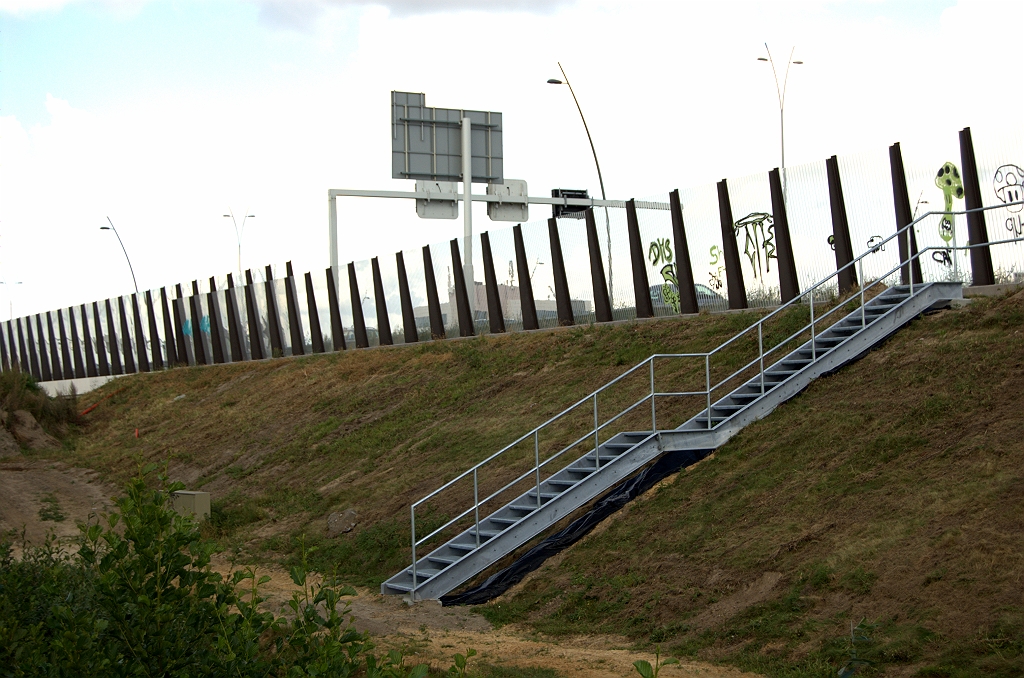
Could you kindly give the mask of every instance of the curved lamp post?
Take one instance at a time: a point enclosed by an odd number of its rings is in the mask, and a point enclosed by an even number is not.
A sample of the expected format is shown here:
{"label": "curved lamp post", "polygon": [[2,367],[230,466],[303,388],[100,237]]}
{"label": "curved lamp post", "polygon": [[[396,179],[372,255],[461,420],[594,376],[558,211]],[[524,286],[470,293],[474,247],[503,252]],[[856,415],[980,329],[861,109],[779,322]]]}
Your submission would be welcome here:
{"label": "curved lamp post", "polygon": [[787,64],[781,89],[778,81],[777,72],[769,48],[765,42],[766,51],[769,57],[758,57],[758,61],[768,62],[771,64],[775,81],[780,109],[780,130],[781,152],[781,174],[783,193],[785,199],[786,193],[785,163],[784,146],[784,103],[789,70],[790,66],[794,64],[801,65],[803,61],[794,61],[792,57],[796,47],[792,47]]}
{"label": "curved lamp post", "polygon": [[[565,81],[553,78],[547,80],[547,84],[560,85],[565,84],[569,89],[581,117],[592,151],[599,180],[602,200],[607,200],[603,180],[595,147],[581,108],[565,72],[559,61],[558,63]],[[612,252],[610,232],[610,221],[607,207],[605,207],[607,243],[609,297],[614,308],[614,303],[612,261]]]}
{"label": "curved lamp post", "polygon": [[133,268],[122,241],[119,236],[108,215],[107,219],[110,225],[101,227],[100,230],[113,230],[118,239],[123,251],[130,269],[131,274],[133,279],[133,283],[135,287],[136,295],[138,295],[138,288]]}
{"label": "curved lamp post", "polygon": [[246,219],[251,218],[255,218],[254,214],[245,214],[240,228],[233,214],[233,210],[229,210],[229,214],[224,214],[223,217],[232,219],[236,234],[236,238],[238,250],[238,268],[240,279],[241,280],[242,273],[241,260],[241,240],[244,233],[244,227]]}

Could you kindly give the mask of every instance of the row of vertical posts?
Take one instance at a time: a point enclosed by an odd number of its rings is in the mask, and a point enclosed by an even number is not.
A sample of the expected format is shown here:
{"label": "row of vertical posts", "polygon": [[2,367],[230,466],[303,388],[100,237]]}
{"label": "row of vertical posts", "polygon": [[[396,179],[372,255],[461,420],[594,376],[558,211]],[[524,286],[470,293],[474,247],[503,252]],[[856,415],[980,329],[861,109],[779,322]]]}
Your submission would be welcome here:
{"label": "row of vertical posts", "polygon": [[[128,309],[124,298],[80,306],[81,330],[69,308],[66,320],[64,309],[9,321],[0,327],[0,361],[5,371],[16,367],[42,381],[146,372],[176,365],[226,363],[283,356],[287,330],[294,356],[307,351],[292,264],[287,262],[284,284],[288,328],[282,328],[272,269],[267,265],[265,287],[270,355],[266,353],[252,272],[246,271],[243,313],[234,294],[218,291],[213,277],[206,300],[209,310],[211,355],[207,355],[200,328],[204,317],[197,280],[187,297],[179,284],[172,300],[164,287],[156,301],[151,292],[131,296]],[[776,167],[768,177],[774,219],[781,299],[784,304],[801,293],[780,174]],[[748,308],[727,181],[723,179],[717,186],[729,305],[731,309]],[[668,195],[682,315],[699,311],[678,189]],[[626,217],[637,318],[650,318],[654,313],[635,200],[626,202]],[[837,271],[854,259],[837,157],[833,155],[826,163]],[[596,323],[614,320],[593,210],[587,209],[585,218]],[[558,325],[568,326],[575,322],[556,218],[548,220],[548,230]],[[512,228],[524,330],[540,329],[521,224]],[[450,241],[459,336],[472,336],[477,332],[457,239]],[[481,235],[489,328],[492,333],[506,332],[488,232]],[[913,221],[900,148],[898,142],[889,149],[896,227],[901,228]],[[444,340],[446,333],[429,245],[422,249],[431,338]],[[967,209],[981,208],[982,203],[970,128],[959,133]],[[417,342],[419,337],[403,254],[398,252],[396,258],[405,343]],[[378,258],[371,259],[378,343],[391,346],[393,339]],[[355,349],[370,346],[354,263],[347,264]],[[326,270],[330,329],[335,351],[347,349],[334,270]],[[311,273],[304,274],[311,353],[326,351]],[[983,247],[970,250],[975,285],[995,283],[990,251]],[[968,214],[969,244],[988,243],[984,212]],[[901,261],[918,252],[913,228],[899,239]],[[839,291],[844,294],[861,284],[851,266],[839,274]],[[902,269],[902,283],[922,281],[920,263],[916,260]],[[145,308],[150,344],[147,354],[142,327]],[[234,289],[233,276],[227,275],[227,288]],[[163,322],[159,323],[155,312],[158,302]],[[103,336],[103,317],[110,336]]]}

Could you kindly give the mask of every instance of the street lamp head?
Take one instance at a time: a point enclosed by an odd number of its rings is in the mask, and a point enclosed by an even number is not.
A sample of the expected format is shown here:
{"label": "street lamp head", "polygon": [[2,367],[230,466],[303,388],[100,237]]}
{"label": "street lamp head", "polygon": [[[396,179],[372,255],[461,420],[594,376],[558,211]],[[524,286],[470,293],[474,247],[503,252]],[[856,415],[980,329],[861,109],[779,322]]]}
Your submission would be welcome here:
{"label": "street lamp head", "polygon": [[547,80],[548,85],[549,84],[554,84],[559,85],[564,84],[562,80],[552,78]]}
{"label": "street lamp head", "polygon": [[769,60],[765,57],[758,57],[757,60],[760,61],[766,62]]}
{"label": "street lamp head", "polygon": [[802,64],[805,62],[801,61],[794,61],[791,63],[796,64]]}
{"label": "street lamp head", "polygon": [[111,227],[107,226],[102,226],[101,225],[100,230],[111,230]]}
{"label": "street lamp head", "polygon": [[232,217],[231,216],[230,214],[224,214],[223,217],[228,218]]}
{"label": "street lamp head", "polygon": [[256,215],[252,214],[250,214],[245,216],[248,218],[255,218]]}

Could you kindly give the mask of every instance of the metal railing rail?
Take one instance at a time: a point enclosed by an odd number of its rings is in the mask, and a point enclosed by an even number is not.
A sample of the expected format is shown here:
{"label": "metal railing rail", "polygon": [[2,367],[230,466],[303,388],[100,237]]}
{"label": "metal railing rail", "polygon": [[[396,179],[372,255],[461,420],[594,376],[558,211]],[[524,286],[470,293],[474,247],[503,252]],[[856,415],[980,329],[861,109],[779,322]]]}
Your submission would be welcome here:
{"label": "metal railing rail", "polygon": [[[651,402],[651,435],[657,432],[656,400],[660,397],[681,397],[704,396],[709,431],[713,428],[712,409],[714,392],[728,385],[756,365],[760,379],[761,393],[765,392],[765,359],[810,330],[811,364],[818,360],[815,330],[816,324],[849,305],[849,301],[859,300],[862,330],[866,326],[865,291],[877,285],[884,285],[886,278],[909,266],[927,252],[942,250],[965,250],[1024,241],[1019,238],[954,247],[946,246],[925,247],[866,285],[863,275],[863,260],[928,217],[962,215],[1024,204],[1020,201],[959,211],[930,211],[918,217],[869,249],[710,351],[703,353],[654,354],[561,411],[530,431],[410,505],[412,560],[412,588],[409,594],[414,598],[419,583],[417,579],[417,548],[473,513],[477,546],[480,545],[480,508],[533,475],[538,507],[542,505],[540,470],[583,442],[593,440],[596,468],[600,469],[600,432],[646,402]],[[474,498],[472,506],[423,537],[416,537],[416,509],[445,490],[472,476]],[[479,499],[479,470],[530,438],[534,440],[534,466],[483,499]],[[705,389],[701,391],[656,391],[654,364],[656,359],[704,359]],[[541,432],[585,405],[593,405],[595,427],[541,462],[538,438]],[[599,418],[599,395],[645,367],[649,370],[650,392],[602,422]],[[756,329],[758,337],[758,355],[716,383],[711,383],[711,358]],[[822,315],[815,317],[813,296],[832,280],[854,265],[858,266],[859,294],[852,299],[840,300]],[[764,348],[764,323],[791,307],[803,303],[807,296],[811,321],[768,349]],[[909,294],[914,295],[914,277],[912,269],[909,276]]]}

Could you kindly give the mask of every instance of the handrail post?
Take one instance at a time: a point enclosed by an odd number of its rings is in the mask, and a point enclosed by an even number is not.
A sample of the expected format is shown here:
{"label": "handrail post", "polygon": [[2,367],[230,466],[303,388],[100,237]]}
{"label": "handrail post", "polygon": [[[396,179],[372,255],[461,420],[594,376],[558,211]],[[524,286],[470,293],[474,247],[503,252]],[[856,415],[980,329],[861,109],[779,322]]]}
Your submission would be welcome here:
{"label": "handrail post", "polygon": [[655,399],[654,376],[654,358],[653,355],[650,359],[650,370],[651,400],[652,426],[652,433],[656,431],[656,412]]}
{"label": "handrail post", "polygon": [[865,303],[865,295],[864,297],[866,283],[863,272],[863,259],[861,256],[858,260],[860,287],[861,319],[862,321],[862,328],[866,327],[866,318],[864,305]]}
{"label": "handrail post", "polygon": [[541,506],[540,478],[539,463],[539,430],[534,430],[535,454],[535,474],[536,482],[537,506],[539,509]]}
{"label": "handrail post", "polygon": [[416,549],[415,516],[415,505],[411,505],[411,523],[412,545],[412,584],[411,597],[414,603],[416,598],[415,592],[417,587],[417,577],[416,566],[417,562]]}
{"label": "handrail post", "polygon": [[816,361],[815,335],[814,316],[814,291],[813,288],[810,292],[810,322],[811,338],[812,362]]}
{"label": "handrail post", "polygon": [[758,324],[759,358],[760,374],[760,383],[761,393],[763,396],[765,392],[764,375],[764,363],[763,340],[763,321],[759,321]]}
{"label": "handrail post", "polygon": [[[910,283],[909,288],[911,298],[914,293],[914,277],[912,274],[910,277]],[[908,259],[908,263],[910,263],[912,268],[914,256],[912,253]]]}
{"label": "handrail post", "polygon": [[710,430],[712,426],[711,415],[711,399],[710,376],[710,370],[709,366],[710,360],[710,354],[705,354],[706,391],[707,409],[708,429]]}
{"label": "handrail post", "polygon": [[599,439],[598,401],[598,395],[596,390],[593,397],[594,425],[595,458],[598,469],[599,467],[599,448],[600,444]]}
{"label": "handrail post", "polygon": [[476,547],[480,548],[480,532],[479,511],[478,488],[478,472],[476,467],[473,470],[474,496],[475,529],[476,539]]}

